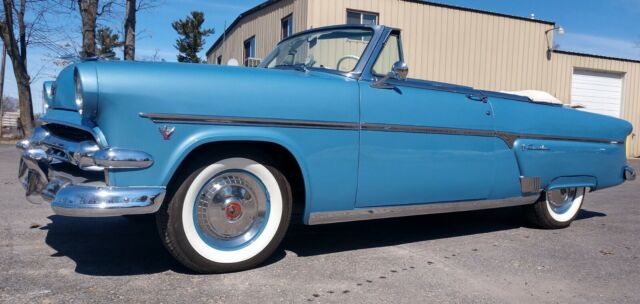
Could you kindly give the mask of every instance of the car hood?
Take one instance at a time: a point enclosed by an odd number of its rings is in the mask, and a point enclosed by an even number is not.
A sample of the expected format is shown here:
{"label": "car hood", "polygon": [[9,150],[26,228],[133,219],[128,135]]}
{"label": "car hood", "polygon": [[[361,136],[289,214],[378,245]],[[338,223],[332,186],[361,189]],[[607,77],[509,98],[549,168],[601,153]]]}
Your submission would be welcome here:
{"label": "car hood", "polygon": [[[210,75],[220,77],[238,78],[250,83],[254,81],[264,81],[271,78],[273,86],[281,86],[286,90],[282,80],[289,78],[334,78],[343,76],[331,73],[312,71],[307,72],[291,69],[286,70],[239,67],[205,64],[166,63],[119,61],[89,61],[70,65],[60,72],[55,82],[56,90],[50,105],[51,109],[78,111],[75,101],[75,81],[74,74],[76,69],[82,70],[83,82],[87,77],[94,78],[90,81],[94,83],[99,104],[100,95],[106,91],[101,89],[101,84],[127,84],[137,86],[142,90],[153,90],[155,83],[166,83],[166,77],[173,75],[173,83],[176,87],[176,91],[180,91],[186,87],[192,90],[207,90],[207,87],[195,87],[192,80]],[[275,83],[278,79],[281,83]]]}

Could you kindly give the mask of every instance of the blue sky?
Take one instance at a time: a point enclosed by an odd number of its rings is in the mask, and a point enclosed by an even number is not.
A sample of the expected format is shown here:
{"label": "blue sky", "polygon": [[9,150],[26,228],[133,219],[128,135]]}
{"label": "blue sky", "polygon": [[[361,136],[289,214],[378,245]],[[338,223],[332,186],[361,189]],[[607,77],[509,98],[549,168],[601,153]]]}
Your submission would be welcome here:
{"label": "blue sky", "polygon": [[[640,59],[640,48],[635,47],[635,42],[640,41],[640,0],[563,0],[482,0],[441,0],[437,2],[527,17],[534,13],[537,19],[553,21],[565,28],[565,35],[555,37],[555,43],[560,45],[560,49],[618,57]],[[172,20],[183,18],[193,10],[204,11],[206,19],[205,26],[215,28],[215,34],[207,38],[207,44],[202,54],[203,58],[206,50],[223,31],[225,24],[230,24],[237,15],[264,1],[262,0],[164,0],[164,4],[150,11],[141,12],[138,18],[138,28],[137,57],[141,59],[148,58],[157,52],[158,56],[168,61],[175,61],[177,53],[173,46],[177,35],[171,27]],[[33,73],[44,68],[32,86],[35,112],[39,112],[42,106],[42,97],[41,92],[42,82],[58,72],[57,68],[50,64],[50,51],[42,49],[34,48],[29,50],[29,70]],[[17,91],[10,64],[8,64],[5,91],[6,96],[17,96]],[[64,22],[68,31],[79,41],[80,23],[77,18],[65,18]],[[120,22],[108,24],[118,31],[122,31]],[[120,51],[117,56],[122,56]]]}

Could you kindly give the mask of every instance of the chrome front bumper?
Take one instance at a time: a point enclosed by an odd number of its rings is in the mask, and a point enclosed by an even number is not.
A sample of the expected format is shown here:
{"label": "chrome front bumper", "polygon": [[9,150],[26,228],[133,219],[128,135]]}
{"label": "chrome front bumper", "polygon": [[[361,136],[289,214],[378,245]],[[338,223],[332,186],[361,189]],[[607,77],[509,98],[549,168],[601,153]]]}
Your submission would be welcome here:
{"label": "chrome front bumper", "polygon": [[18,172],[19,179],[25,190],[27,199],[33,203],[50,202],[55,214],[78,217],[99,217],[155,213],[161,206],[165,193],[165,187],[110,187],[103,172],[107,169],[137,169],[149,167],[153,164],[151,156],[143,152],[130,150],[101,148],[92,141],[75,142],[51,134],[46,126],[34,130],[31,140],[24,140],[17,143],[17,148],[23,151]]}

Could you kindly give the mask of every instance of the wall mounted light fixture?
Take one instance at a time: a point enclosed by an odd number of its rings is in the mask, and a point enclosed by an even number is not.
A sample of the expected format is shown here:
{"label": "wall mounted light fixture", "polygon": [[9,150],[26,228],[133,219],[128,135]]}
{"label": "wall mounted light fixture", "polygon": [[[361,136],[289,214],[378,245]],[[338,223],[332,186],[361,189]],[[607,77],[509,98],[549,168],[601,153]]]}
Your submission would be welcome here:
{"label": "wall mounted light fixture", "polygon": [[561,26],[556,26],[551,29],[545,31],[545,36],[547,44],[547,60],[551,60],[552,55],[554,47],[552,46],[552,42],[550,41],[550,37],[549,33],[554,31],[558,33],[558,35],[563,35],[565,32],[563,27]]}

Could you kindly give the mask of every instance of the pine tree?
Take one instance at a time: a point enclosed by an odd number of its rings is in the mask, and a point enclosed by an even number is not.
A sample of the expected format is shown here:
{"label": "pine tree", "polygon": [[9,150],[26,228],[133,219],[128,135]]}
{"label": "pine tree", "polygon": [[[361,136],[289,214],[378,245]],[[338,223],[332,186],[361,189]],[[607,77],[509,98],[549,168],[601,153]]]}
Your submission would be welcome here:
{"label": "pine tree", "polygon": [[101,57],[113,59],[120,59],[115,56],[114,49],[123,46],[123,43],[120,39],[118,34],[114,34],[111,28],[107,27],[102,27],[97,30],[96,40],[97,48],[97,55]]}
{"label": "pine tree", "polygon": [[177,57],[178,62],[202,63],[203,61],[197,54],[202,50],[205,43],[204,37],[208,36],[214,33],[214,28],[203,29],[202,26],[205,20],[203,12],[196,11],[192,11],[189,17],[183,20],[181,19],[173,22],[172,25],[173,29],[177,32],[180,38],[176,40],[175,48],[181,53]]}

